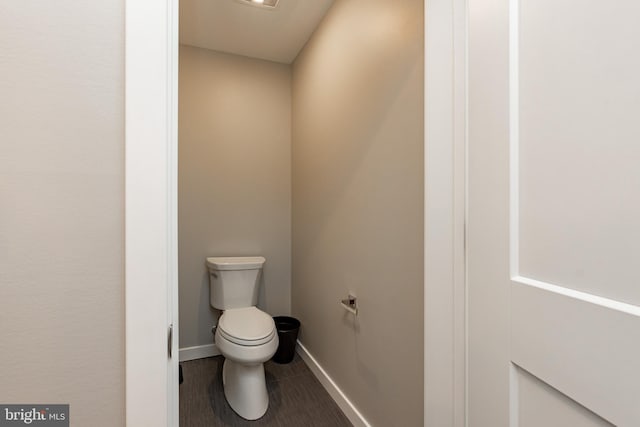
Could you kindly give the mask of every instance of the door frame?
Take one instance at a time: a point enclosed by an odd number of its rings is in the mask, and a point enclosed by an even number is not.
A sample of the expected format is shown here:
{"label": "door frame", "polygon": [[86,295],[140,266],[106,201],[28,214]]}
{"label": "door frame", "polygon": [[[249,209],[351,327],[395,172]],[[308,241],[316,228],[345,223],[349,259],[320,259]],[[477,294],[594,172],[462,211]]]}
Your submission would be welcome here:
{"label": "door frame", "polygon": [[[178,426],[178,331],[177,184],[178,7],[178,0],[125,0],[125,394],[126,426]],[[171,324],[174,333],[168,332]]]}
{"label": "door frame", "polygon": [[467,0],[425,0],[425,65],[424,128],[425,138],[424,255],[424,426],[467,426],[467,292],[466,269],[467,128]]}
{"label": "door frame", "polygon": [[[178,11],[179,0],[125,0],[125,7],[125,274],[125,380],[126,422],[128,426],[149,425],[178,426],[178,329],[177,184]],[[466,425],[466,307],[465,249],[466,189],[466,0],[424,0],[425,24],[425,91],[424,120],[425,126],[424,287],[424,425],[461,427]],[[173,335],[169,339],[168,326],[173,324]],[[173,358],[167,358],[168,347],[173,350]]]}

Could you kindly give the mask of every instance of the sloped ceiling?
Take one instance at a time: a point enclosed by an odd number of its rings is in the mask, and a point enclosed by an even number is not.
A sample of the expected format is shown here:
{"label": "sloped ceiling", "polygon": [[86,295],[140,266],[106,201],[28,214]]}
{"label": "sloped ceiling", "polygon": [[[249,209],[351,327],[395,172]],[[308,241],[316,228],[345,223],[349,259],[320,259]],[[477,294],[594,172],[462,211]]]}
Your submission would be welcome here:
{"label": "sloped ceiling", "polygon": [[293,61],[322,19],[334,0],[280,0],[276,9],[270,9],[252,6],[241,0],[180,0],[180,43],[203,48],[290,64]]}

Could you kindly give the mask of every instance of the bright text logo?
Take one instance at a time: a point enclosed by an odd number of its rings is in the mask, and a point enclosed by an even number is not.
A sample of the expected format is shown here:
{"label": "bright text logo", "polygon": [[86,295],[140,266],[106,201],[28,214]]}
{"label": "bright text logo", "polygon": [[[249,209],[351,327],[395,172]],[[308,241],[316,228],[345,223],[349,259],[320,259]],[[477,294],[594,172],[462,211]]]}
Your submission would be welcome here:
{"label": "bright text logo", "polygon": [[11,405],[0,405],[0,427],[19,426],[30,425],[40,427],[69,427],[69,405],[65,404],[45,405],[26,404],[22,405],[16,404]]}

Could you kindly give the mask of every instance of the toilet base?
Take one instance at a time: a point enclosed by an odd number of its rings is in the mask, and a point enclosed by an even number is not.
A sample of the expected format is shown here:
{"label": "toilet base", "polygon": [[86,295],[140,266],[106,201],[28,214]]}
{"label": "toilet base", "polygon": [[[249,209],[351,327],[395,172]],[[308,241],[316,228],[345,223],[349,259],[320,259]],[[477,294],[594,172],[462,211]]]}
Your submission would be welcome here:
{"label": "toilet base", "polygon": [[263,363],[251,364],[241,364],[227,358],[225,358],[222,375],[223,379],[223,387],[226,400],[234,411],[240,416],[248,420],[255,420],[260,418],[267,412],[269,401],[266,386],[264,368]]}

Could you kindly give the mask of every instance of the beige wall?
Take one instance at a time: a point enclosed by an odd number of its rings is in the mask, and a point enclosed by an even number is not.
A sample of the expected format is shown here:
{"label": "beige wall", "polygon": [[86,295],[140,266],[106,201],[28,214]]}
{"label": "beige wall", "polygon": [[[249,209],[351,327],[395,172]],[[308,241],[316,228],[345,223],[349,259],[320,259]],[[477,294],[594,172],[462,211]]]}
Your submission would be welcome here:
{"label": "beige wall", "polygon": [[290,310],[291,232],[291,71],[290,66],[185,46],[180,47],[179,126],[179,261],[180,347],[212,344],[211,327],[216,324],[218,313],[209,306],[209,283],[205,262],[207,256],[234,256],[263,255],[266,259],[258,306],[273,315],[288,314]]}
{"label": "beige wall", "polygon": [[3,2],[0,18],[0,201],[0,324],[2,328],[0,350],[0,403],[70,403],[72,426],[116,426],[124,424],[124,304],[123,299],[124,71],[124,21],[122,0],[109,0],[101,2],[14,0]]}
{"label": "beige wall", "polygon": [[[293,66],[293,242],[292,311],[302,322],[301,340],[339,386],[374,426],[422,426],[423,399],[423,2],[419,0],[337,0]],[[360,312],[356,319],[337,304],[350,290],[358,297]]]}

